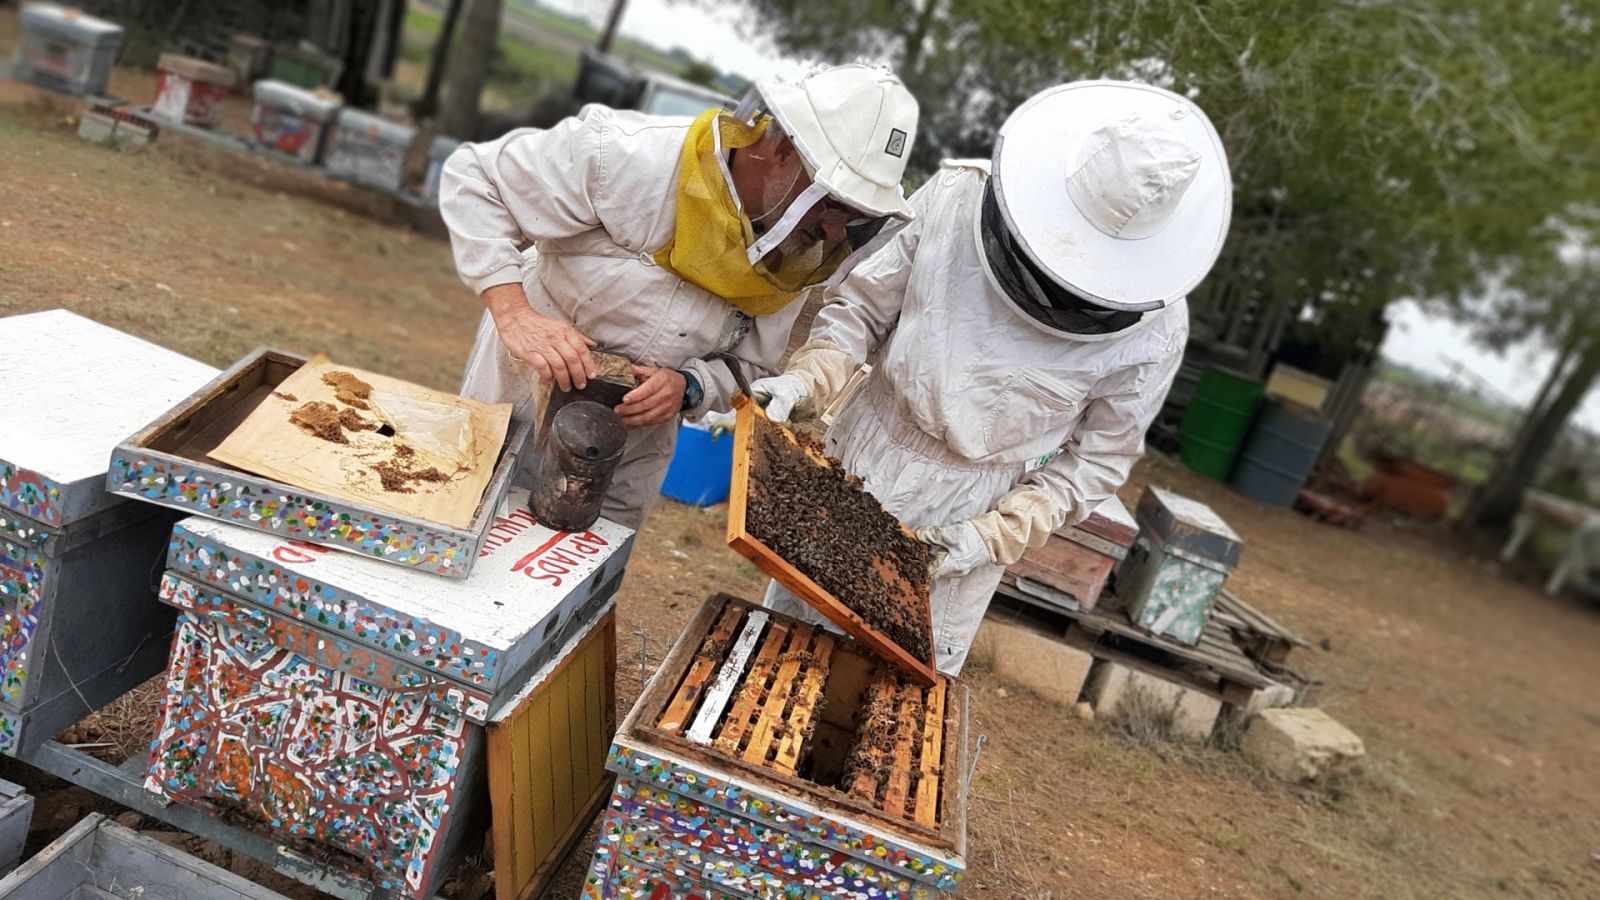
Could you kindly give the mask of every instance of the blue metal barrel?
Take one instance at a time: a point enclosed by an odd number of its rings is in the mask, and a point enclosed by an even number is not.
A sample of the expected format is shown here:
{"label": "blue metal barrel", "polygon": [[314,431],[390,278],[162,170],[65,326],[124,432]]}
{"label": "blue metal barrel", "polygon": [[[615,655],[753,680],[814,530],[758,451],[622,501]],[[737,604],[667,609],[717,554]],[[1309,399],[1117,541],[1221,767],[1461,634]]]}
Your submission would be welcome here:
{"label": "blue metal barrel", "polygon": [[1291,507],[1303,486],[1328,437],[1332,424],[1318,413],[1300,405],[1270,397],[1262,405],[1228,483],[1241,493],[1256,500],[1283,507]]}

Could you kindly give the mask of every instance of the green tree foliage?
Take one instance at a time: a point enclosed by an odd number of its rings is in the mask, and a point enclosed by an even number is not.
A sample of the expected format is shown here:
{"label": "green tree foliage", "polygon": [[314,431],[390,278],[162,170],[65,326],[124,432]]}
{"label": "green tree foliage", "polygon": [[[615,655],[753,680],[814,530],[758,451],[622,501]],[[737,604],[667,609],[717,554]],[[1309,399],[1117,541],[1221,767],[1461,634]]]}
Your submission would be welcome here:
{"label": "green tree foliage", "polygon": [[1572,192],[1594,188],[1595,39],[1570,3],[1430,0],[1209,0],[743,0],[752,36],[764,36],[789,54],[831,62],[865,59],[891,63],[920,99],[923,123],[913,164],[924,175],[944,156],[988,156],[997,127],[1015,106],[1042,87],[1082,78],[1124,78],[1156,83],[1194,98],[1215,121],[1228,150],[1236,186],[1232,234],[1214,275],[1191,299],[1199,315],[1210,309],[1260,311],[1284,305],[1311,319],[1338,307],[1338,322],[1371,322],[1372,312],[1398,297],[1461,299],[1482,288],[1486,276],[1551,246],[1537,226]]}

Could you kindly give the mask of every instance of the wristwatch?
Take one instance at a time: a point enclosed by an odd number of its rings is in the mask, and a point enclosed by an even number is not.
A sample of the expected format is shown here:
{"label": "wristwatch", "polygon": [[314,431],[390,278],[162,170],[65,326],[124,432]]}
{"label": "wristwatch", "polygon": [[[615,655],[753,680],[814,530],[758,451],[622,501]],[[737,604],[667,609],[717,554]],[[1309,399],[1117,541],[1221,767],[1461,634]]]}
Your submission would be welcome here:
{"label": "wristwatch", "polygon": [[704,390],[699,380],[692,371],[680,369],[679,373],[685,380],[685,387],[680,411],[688,411],[698,407],[704,402]]}

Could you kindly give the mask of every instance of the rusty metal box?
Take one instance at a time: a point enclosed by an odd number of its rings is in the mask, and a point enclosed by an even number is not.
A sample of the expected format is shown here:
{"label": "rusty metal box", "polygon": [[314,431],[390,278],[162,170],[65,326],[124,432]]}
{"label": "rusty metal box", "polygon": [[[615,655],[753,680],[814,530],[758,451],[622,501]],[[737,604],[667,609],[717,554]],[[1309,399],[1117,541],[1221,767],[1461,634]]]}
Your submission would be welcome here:
{"label": "rusty metal box", "polygon": [[43,740],[157,672],[173,615],[157,601],[150,581],[173,517],[158,509],[113,497],[103,490],[107,459],[114,445],[144,421],[214,376],[215,369],[64,310],[0,318],[0,405],[6,416],[0,431],[0,691],[0,752],[17,753]]}
{"label": "rusty metal box", "polygon": [[463,529],[411,517],[310,491],[224,466],[206,456],[244,420],[275,387],[307,361],[299,356],[263,349],[254,352],[116,447],[104,482],[115,493],[296,540],[306,541],[457,579],[466,578],[476,564],[512,478],[519,450],[525,445],[533,423],[514,421],[471,527]]}
{"label": "rusty metal box", "polygon": [[558,533],[537,525],[516,493],[512,511],[495,519],[479,565],[466,580],[452,581],[194,516],[174,528],[160,595],[180,611],[166,675],[165,699],[147,770],[146,789],[269,835],[310,860],[324,856],[383,891],[406,897],[429,897],[484,807],[485,725],[573,637],[592,625],[610,606],[632,545],[632,531],[604,520],[585,533]]}

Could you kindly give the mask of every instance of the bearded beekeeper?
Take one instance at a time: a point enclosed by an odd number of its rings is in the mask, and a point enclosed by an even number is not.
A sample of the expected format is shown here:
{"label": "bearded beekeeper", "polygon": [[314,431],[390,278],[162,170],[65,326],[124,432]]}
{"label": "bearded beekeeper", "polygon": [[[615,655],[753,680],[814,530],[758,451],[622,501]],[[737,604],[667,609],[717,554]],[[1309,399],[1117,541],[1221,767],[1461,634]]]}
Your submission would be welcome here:
{"label": "bearded beekeeper", "polygon": [[601,512],[612,520],[638,528],[656,496],[672,455],[678,419],[728,409],[736,381],[717,355],[730,354],[750,380],[776,373],[805,290],[841,279],[889,222],[912,215],[900,184],[917,123],[917,105],[897,77],[875,68],[851,65],[826,69],[793,84],[770,80],[759,83],[737,112],[711,109],[696,118],[654,116],[593,105],[548,130],[518,129],[493,142],[464,145],[447,159],[441,181],[441,208],[460,275],[486,306],[461,390],[467,398],[513,403],[518,417],[536,416],[537,380],[581,390],[596,373],[591,347],[632,359],[638,385],[615,410],[632,430]]}
{"label": "bearded beekeeper", "polygon": [[[1005,567],[1064,525],[1081,521],[1125,481],[1179,366],[1188,331],[1185,297],[1210,270],[1222,246],[1231,211],[1230,174],[1217,132],[1197,105],[1171,92],[1140,84],[1093,80],[1050,88],[1027,101],[1004,123],[989,161],[947,163],[910,199],[916,218],[834,290],[784,374],[754,383],[752,391],[777,421],[823,409],[875,350],[877,363],[826,434],[827,449],[890,511],[937,548],[931,599],[937,667],[955,676]],[[791,594],[772,583],[765,603],[797,615],[807,614]]]}

